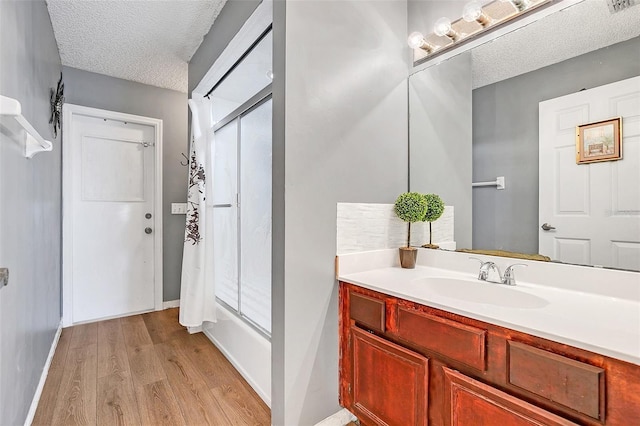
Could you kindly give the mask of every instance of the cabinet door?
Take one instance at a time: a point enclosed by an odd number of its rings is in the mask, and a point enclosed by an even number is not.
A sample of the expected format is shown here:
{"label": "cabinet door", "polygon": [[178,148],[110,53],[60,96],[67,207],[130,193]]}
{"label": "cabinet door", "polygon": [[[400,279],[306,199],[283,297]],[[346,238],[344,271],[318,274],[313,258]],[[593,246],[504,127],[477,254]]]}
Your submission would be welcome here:
{"label": "cabinet door", "polygon": [[363,424],[374,425],[422,426],[427,424],[428,359],[422,356],[355,327],[351,327],[353,350],[353,377],[351,389],[353,396],[353,411]]}
{"label": "cabinet door", "polygon": [[445,376],[445,397],[446,409],[450,426],[493,426],[497,425],[524,426],[537,425],[541,426],[576,425],[574,423],[485,384],[470,378],[454,370],[444,368]]}

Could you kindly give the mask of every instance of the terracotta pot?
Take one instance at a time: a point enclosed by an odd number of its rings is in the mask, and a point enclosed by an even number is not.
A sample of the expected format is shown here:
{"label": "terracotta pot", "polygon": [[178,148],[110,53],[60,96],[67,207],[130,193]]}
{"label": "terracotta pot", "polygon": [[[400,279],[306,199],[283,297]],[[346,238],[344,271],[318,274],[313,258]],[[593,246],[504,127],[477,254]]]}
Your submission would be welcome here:
{"label": "terracotta pot", "polygon": [[411,269],[415,268],[418,250],[412,247],[399,247],[400,262],[402,268]]}

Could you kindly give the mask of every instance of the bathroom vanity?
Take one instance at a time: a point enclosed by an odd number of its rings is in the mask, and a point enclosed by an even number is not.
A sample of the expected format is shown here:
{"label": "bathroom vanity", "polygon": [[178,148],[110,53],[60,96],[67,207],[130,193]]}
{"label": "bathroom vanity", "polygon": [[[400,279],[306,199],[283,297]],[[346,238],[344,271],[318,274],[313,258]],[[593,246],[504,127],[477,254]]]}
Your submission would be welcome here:
{"label": "bathroom vanity", "polygon": [[[414,272],[396,267],[383,267],[363,272],[363,261],[358,261],[361,272],[340,273],[340,403],[355,414],[364,425],[605,425],[640,425],[640,354],[636,350],[640,313],[636,301],[583,293],[564,289],[531,286],[525,283],[503,290],[512,292],[502,299],[500,285],[458,278],[466,276],[458,272],[419,265]],[[620,303],[621,324],[615,319],[599,331],[585,317],[596,315],[591,304]],[[466,259],[455,253],[434,253],[430,258],[455,258],[463,263]],[[475,291],[469,284],[488,296],[484,299],[473,294],[465,302],[465,294]],[[584,298],[577,302],[585,309],[573,312],[571,297]],[[566,321],[561,320],[563,306],[563,300],[567,300]],[[463,285],[462,293],[456,294],[451,290]],[[584,327],[580,327],[581,316],[585,316]]]}

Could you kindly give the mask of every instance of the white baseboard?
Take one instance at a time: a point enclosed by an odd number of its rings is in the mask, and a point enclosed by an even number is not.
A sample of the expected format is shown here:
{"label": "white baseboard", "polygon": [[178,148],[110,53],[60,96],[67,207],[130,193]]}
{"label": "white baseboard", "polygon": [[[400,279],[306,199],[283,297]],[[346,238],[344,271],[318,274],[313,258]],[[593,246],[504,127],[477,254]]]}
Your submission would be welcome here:
{"label": "white baseboard", "polygon": [[25,421],[25,426],[30,426],[34,419],[35,415],[42,393],[53,357],[59,341],[63,326],[62,319],[59,324],[55,335],[46,361],[37,387]]}
{"label": "white baseboard", "polygon": [[167,309],[179,307],[180,305],[180,299],[176,299],[178,300],[164,301],[163,304],[163,309]]}
{"label": "white baseboard", "polygon": [[346,409],[344,407],[343,409],[332,415],[323,420],[314,426],[344,426],[353,421],[357,421],[356,416]]}

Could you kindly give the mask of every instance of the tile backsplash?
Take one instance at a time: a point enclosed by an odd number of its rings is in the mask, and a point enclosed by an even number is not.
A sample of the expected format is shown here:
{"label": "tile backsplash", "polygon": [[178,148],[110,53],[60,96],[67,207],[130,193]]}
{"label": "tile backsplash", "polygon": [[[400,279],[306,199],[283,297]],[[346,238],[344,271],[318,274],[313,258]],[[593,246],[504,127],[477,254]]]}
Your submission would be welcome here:
{"label": "tile backsplash", "polygon": [[[407,223],[398,219],[393,210],[393,204],[347,203],[337,203],[337,255],[366,251],[400,247],[406,245],[407,231]],[[448,243],[446,248],[454,248],[454,206],[446,206],[443,215],[436,221],[432,225],[434,244]],[[412,224],[412,246],[421,246],[429,241],[429,222],[419,222]]]}

